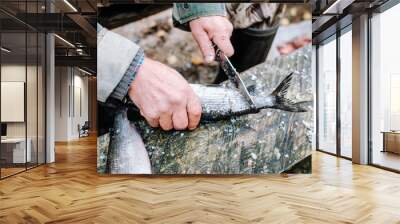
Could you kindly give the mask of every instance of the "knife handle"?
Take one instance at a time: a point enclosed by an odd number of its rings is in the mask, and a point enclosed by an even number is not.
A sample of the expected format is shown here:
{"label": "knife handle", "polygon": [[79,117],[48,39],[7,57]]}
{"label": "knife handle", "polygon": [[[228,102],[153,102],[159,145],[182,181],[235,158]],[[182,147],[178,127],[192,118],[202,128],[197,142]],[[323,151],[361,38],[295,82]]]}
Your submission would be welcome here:
{"label": "knife handle", "polygon": [[238,87],[238,81],[236,77],[237,72],[234,68],[233,66],[228,59],[220,49],[215,45],[214,46],[216,54],[215,60],[217,61],[224,72],[230,80],[232,82],[235,84],[235,87]]}

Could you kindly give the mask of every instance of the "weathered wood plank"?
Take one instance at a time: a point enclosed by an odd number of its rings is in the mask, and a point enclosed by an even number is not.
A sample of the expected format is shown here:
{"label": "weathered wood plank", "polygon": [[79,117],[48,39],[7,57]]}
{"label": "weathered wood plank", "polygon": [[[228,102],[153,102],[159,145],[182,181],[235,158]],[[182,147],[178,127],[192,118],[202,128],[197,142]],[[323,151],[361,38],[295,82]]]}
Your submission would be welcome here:
{"label": "weathered wood plank", "polygon": [[[302,101],[307,101],[304,105],[309,111],[305,113],[296,113],[273,109],[266,109],[256,114],[250,114],[210,123],[202,124],[195,131],[172,131],[166,132],[159,129],[150,128],[143,119],[134,122],[140,132],[149,155],[153,174],[226,174],[279,173],[288,169],[306,157],[311,153],[312,116],[313,115],[311,81],[311,46],[308,46],[292,54],[258,65],[241,74],[246,84],[253,85],[254,91],[258,97],[268,96],[289,72],[296,72],[286,97],[297,102]],[[118,132],[123,131],[115,127]]]}

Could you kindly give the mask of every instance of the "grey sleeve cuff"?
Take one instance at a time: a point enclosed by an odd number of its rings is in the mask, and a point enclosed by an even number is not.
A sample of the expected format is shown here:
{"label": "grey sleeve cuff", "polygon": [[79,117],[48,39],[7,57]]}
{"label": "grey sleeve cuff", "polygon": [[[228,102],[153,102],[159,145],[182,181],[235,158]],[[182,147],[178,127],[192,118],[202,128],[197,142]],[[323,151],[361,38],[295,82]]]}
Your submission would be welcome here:
{"label": "grey sleeve cuff", "polygon": [[97,97],[98,101],[105,103],[109,97],[110,98],[111,94],[118,85],[127,71],[130,65],[136,56],[138,51],[141,50],[139,46],[130,40],[120,35],[106,29],[107,28],[103,28],[99,30],[97,41],[97,80],[98,84],[97,93]]}
{"label": "grey sleeve cuff", "polygon": [[125,73],[116,87],[111,94],[110,97],[122,101],[127,94],[130,85],[134,79],[139,68],[143,63],[144,59],[144,53],[143,49],[140,48]]}

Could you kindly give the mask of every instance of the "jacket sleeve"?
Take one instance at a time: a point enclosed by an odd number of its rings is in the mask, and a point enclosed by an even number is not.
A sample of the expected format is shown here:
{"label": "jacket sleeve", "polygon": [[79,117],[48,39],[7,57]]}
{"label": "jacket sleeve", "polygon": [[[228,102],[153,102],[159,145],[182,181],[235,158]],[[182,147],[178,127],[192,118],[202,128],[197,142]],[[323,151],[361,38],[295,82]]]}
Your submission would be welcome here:
{"label": "jacket sleeve", "polygon": [[192,20],[204,16],[212,16],[216,15],[223,16],[227,16],[227,14],[224,3],[173,3],[173,22],[175,27],[188,31],[190,30],[188,24]]}
{"label": "jacket sleeve", "polygon": [[97,27],[97,46],[98,50],[97,55],[97,79],[98,81],[97,96],[98,101],[105,103],[110,98],[122,101],[128,91],[130,83],[133,81],[137,70],[143,62],[144,58],[143,50],[133,42],[113,32],[108,31],[107,29],[98,24]]}

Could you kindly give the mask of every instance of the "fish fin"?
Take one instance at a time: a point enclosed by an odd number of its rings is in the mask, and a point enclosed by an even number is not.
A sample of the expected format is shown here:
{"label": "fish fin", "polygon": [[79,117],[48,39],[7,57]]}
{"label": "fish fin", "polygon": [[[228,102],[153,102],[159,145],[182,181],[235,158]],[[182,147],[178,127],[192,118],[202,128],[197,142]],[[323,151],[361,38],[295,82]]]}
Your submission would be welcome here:
{"label": "fish fin", "polygon": [[283,79],[276,89],[272,92],[272,96],[275,100],[274,108],[292,112],[306,112],[307,110],[291,100],[286,98],[285,97],[290,86],[293,75],[293,73],[291,73]]}
{"label": "fish fin", "polygon": [[284,98],[287,93],[287,91],[290,86],[293,75],[293,72],[292,72],[284,78],[278,86],[272,93],[271,95]]}
{"label": "fish fin", "polygon": [[293,112],[307,112],[307,109],[304,108],[298,104],[293,102],[292,100],[277,96],[276,95],[274,108],[283,110]]}

